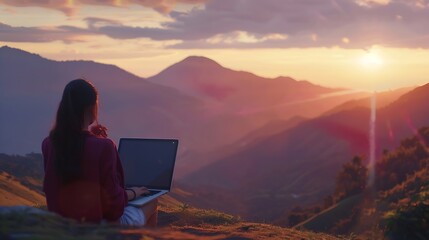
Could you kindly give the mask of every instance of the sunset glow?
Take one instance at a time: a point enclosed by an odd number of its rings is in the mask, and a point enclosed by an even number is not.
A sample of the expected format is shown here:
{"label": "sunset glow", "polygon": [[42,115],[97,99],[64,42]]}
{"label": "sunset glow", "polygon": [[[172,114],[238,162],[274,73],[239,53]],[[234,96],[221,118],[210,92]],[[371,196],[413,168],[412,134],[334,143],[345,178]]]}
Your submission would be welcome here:
{"label": "sunset glow", "polygon": [[[297,3],[294,9],[282,5],[276,6],[277,11],[262,11],[270,5],[257,1],[241,2],[243,10],[260,9],[263,17],[243,15],[243,19],[239,19],[241,8],[227,8],[233,1],[221,7],[221,1],[198,0],[194,1],[131,1],[116,0],[107,2],[70,0],[43,3],[36,1],[19,2],[0,0],[0,44],[23,49],[56,60],[89,60],[116,65],[142,77],[150,77],[172,64],[192,55],[208,57],[231,69],[248,71],[264,77],[290,76],[299,80],[306,80],[325,86],[368,89],[367,70],[376,78],[380,89],[389,89],[426,83],[429,70],[428,32],[415,30],[426,28],[429,6],[418,4],[395,3],[397,11],[392,15],[389,7],[394,1],[357,1],[353,4],[338,0],[338,5],[313,3],[311,12],[321,12],[326,26],[313,28],[321,20],[307,14],[308,5]],[[344,16],[341,8],[356,14],[358,20],[343,19],[345,26],[337,21]],[[301,11],[304,22],[295,21],[295,14]],[[322,11],[328,7],[333,13],[332,19]],[[365,10],[372,18],[365,20],[369,15],[358,17]],[[222,11],[227,11],[229,17],[224,18]],[[372,30],[362,26],[378,26]],[[223,19],[219,21],[210,18]],[[415,20],[409,21],[412,16]]]}
{"label": "sunset glow", "polygon": [[381,67],[384,63],[384,62],[381,56],[378,54],[374,52],[367,52],[361,59],[361,64],[366,67],[371,69]]}

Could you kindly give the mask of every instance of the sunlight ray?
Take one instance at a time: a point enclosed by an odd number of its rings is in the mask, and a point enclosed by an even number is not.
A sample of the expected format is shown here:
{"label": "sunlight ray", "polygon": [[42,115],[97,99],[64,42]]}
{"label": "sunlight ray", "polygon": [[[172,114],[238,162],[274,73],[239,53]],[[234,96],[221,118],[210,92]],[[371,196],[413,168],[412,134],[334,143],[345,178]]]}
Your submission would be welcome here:
{"label": "sunlight ray", "polygon": [[368,184],[370,187],[374,186],[375,178],[375,169],[376,153],[375,155],[376,147],[376,115],[377,107],[376,96],[376,92],[374,92],[371,98],[371,110],[370,123],[369,140],[370,144],[369,155],[369,162],[368,171],[369,169],[368,178]]}

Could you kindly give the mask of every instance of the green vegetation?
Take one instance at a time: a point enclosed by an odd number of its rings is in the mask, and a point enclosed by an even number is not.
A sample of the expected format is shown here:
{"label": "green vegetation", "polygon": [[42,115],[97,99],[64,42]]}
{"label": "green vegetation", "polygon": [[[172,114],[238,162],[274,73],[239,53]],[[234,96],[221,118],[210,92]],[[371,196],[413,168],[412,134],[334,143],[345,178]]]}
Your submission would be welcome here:
{"label": "green vegetation", "polygon": [[426,127],[419,130],[416,136],[410,138],[404,139],[396,150],[391,152],[385,151],[381,160],[376,163],[376,175],[377,179],[376,184],[377,189],[382,191],[391,189],[405,181],[411,175],[426,167],[428,162],[429,154],[427,147],[429,140],[429,128]]}
{"label": "green vegetation", "polygon": [[[188,226],[221,225],[229,225],[238,223],[242,220],[237,217],[228,214],[213,210],[200,209],[192,207],[187,204],[183,204],[177,207],[162,207],[159,214],[159,219],[163,226]],[[183,207],[186,206],[186,208]]]}
{"label": "green vegetation", "polygon": [[386,236],[390,239],[394,240],[399,239],[419,239],[424,240],[429,238],[429,201],[424,202],[420,201],[420,202],[403,207],[392,212],[387,215],[385,220],[386,222]]}
{"label": "green vegetation", "polygon": [[368,177],[368,169],[363,165],[363,161],[361,157],[355,156],[352,161],[344,164],[336,179],[336,187],[334,195],[334,199],[338,202],[346,198],[362,193],[366,186]]}
{"label": "green vegetation", "polygon": [[386,237],[390,239],[429,239],[429,150],[426,144],[429,140],[429,128],[426,127],[419,130],[415,137],[405,139],[401,142],[401,146],[394,151],[385,153],[382,160],[377,165],[377,177],[378,181],[377,188],[379,189],[378,210],[384,213],[381,220],[381,225],[385,229]]}
{"label": "green vegetation", "polygon": [[356,222],[363,197],[362,193],[365,189],[367,183],[368,173],[368,169],[364,166],[362,157],[356,156],[351,161],[344,164],[336,179],[336,186],[335,193],[325,198],[323,206],[316,206],[308,208],[302,208],[298,207],[293,209],[289,214],[288,218],[289,222],[289,226],[301,227],[315,231],[331,232],[337,234],[347,234]]}
{"label": "green vegetation", "polygon": [[367,174],[367,170],[362,164],[362,159],[357,157],[350,162],[345,164],[337,177],[335,194],[324,199],[324,205],[319,207],[324,210],[317,214],[313,213],[315,207],[305,209],[301,209],[301,216],[307,214],[308,218],[295,226],[301,228],[338,234],[354,232],[364,238],[374,239],[385,238],[394,240],[405,239],[429,239],[429,149],[427,145],[429,141],[429,128],[425,127],[419,130],[416,136],[404,139],[398,148],[390,152],[385,150],[383,156],[376,164],[376,183],[374,187],[365,189]]}

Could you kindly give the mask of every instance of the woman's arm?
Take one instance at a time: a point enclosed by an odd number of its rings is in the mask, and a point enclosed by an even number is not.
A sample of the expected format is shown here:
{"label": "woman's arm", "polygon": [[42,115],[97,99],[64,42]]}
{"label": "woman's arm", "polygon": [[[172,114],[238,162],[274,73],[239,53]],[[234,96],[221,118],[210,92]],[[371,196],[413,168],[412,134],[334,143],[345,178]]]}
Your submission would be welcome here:
{"label": "woman's arm", "polygon": [[111,140],[107,139],[103,139],[104,146],[101,157],[100,162],[101,174],[100,178],[101,190],[101,199],[103,215],[103,218],[110,221],[114,221],[120,218],[123,213],[125,207],[128,199],[128,195],[124,188],[123,178],[123,174],[121,165],[118,153],[114,144]]}

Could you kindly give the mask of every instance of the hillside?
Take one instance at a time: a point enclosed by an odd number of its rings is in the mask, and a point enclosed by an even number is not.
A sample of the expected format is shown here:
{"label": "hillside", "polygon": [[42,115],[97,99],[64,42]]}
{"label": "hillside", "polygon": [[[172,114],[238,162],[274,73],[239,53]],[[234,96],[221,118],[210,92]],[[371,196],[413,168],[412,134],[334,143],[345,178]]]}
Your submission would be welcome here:
{"label": "hillside", "polygon": [[[97,225],[85,223],[80,223],[62,218],[56,215],[34,214],[34,210],[40,212],[40,209],[29,209],[24,206],[35,206],[46,209],[45,197],[38,190],[41,182],[40,174],[43,170],[40,165],[40,155],[32,154],[25,156],[11,156],[3,154],[0,157],[0,168],[21,175],[17,177],[5,172],[1,172],[0,177],[0,231],[0,239],[19,239],[23,236],[32,238],[51,239],[78,238],[83,239],[121,239],[125,238],[138,239],[238,239],[322,239],[333,240],[339,238],[326,234],[283,228],[265,224],[245,222],[236,217],[220,212],[195,208],[180,202],[169,195],[161,196],[158,221],[159,228],[154,229],[125,227],[114,224],[103,224]],[[32,179],[34,189],[22,185],[20,181],[25,183],[28,179]],[[177,196],[189,194],[179,189],[173,189]],[[26,172],[21,169],[28,169],[29,165],[34,167]],[[31,175],[25,176],[24,172]],[[15,206],[10,208],[7,206]]]}
{"label": "hillside", "polygon": [[[333,191],[336,173],[340,170],[341,165],[356,155],[368,155],[369,144],[368,140],[370,112],[368,108],[359,107],[345,110],[305,121],[292,128],[278,134],[264,138],[235,152],[192,174],[185,180],[188,190],[197,194],[188,199],[180,199],[204,208],[213,208],[239,215],[247,219],[262,221],[273,221],[278,218],[286,215],[291,208],[297,205],[307,205],[316,204]],[[425,114],[426,110],[426,104],[429,100],[429,85],[424,85],[403,95],[396,101],[377,111],[377,133],[376,137],[377,149],[376,153],[379,158],[383,149],[391,149],[398,145],[401,139],[411,134],[419,127],[429,125],[429,115]],[[216,201],[205,201],[205,199],[216,199]]]}
{"label": "hillside", "polygon": [[39,192],[32,190],[27,187],[23,185],[13,176],[5,172],[0,172],[0,206],[14,206],[18,205],[37,206],[46,205],[44,196],[39,193]]}
{"label": "hillside", "polygon": [[331,207],[295,226],[295,228],[339,234],[346,232],[353,232],[368,237],[375,232],[384,232],[389,239],[427,239],[429,235],[427,224],[429,217],[429,156],[425,144],[429,139],[429,128],[425,127],[420,129],[416,135],[403,139],[398,147],[391,151],[386,151],[376,164],[376,173],[375,186],[369,187],[363,193],[352,196],[335,204]]}
{"label": "hillside", "polygon": [[335,231],[335,228],[338,223],[339,222],[344,219],[348,219],[352,215],[354,210],[360,208],[363,200],[363,194],[358,194],[360,195],[353,196],[333,205],[327,209],[304,221],[293,227],[299,229],[310,229],[314,231],[326,232]]}
{"label": "hillside", "polygon": [[[185,176],[199,171],[203,167],[220,159],[222,159],[236,152],[238,152],[248,148],[248,145],[254,144],[255,142],[264,140],[266,137],[285,131],[294,127],[307,118],[301,117],[293,117],[287,120],[279,120],[270,122],[253,131],[250,132],[232,144],[227,144],[217,149],[214,149],[210,151],[204,152],[197,151],[191,154],[187,153],[193,157],[195,161],[192,161],[191,157],[184,157],[183,159],[185,168],[181,170]],[[182,181],[180,179],[178,185],[180,185]]]}

